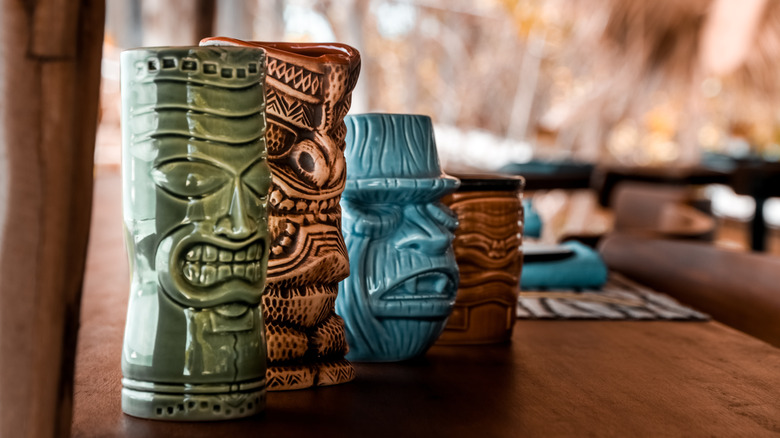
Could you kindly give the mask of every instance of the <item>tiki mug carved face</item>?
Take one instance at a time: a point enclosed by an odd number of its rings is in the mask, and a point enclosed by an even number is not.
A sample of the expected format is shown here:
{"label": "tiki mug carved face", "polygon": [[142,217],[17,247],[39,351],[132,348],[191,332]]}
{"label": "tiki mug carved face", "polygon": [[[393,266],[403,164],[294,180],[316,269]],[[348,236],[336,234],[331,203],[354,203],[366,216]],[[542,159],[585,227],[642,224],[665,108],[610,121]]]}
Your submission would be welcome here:
{"label": "tiki mug carved face", "polygon": [[273,175],[269,204],[271,242],[268,275],[268,290],[263,299],[267,320],[266,330],[269,348],[269,390],[299,389],[317,385],[333,385],[354,379],[354,369],[344,358],[347,348],[343,322],[335,313],[334,304],[338,289],[337,283],[349,274],[349,265],[341,229],[340,197],[345,183],[344,137],[346,130],[343,119],[351,104],[351,92],[358,78],[360,59],[358,52],[349,46],[339,44],[246,42],[227,38],[208,38],[201,45],[232,45],[264,48],[268,55],[267,101],[269,162]]}
{"label": "tiki mug carved face", "polygon": [[443,201],[457,214],[460,225],[456,231],[453,245],[460,270],[460,284],[453,312],[444,331],[438,341],[439,344],[478,344],[504,342],[510,338],[515,320],[522,263],[522,242],[523,210],[521,202],[521,193],[524,182],[523,177],[471,175],[460,177],[461,185],[458,191],[445,197]]}
{"label": "tiki mug carved face", "polygon": [[271,181],[265,144],[264,52],[255,48],[191,48],[135,49],[122,53],[123,202],[124,222],[131,269],[131,292],[122,361],[123,375],[122,409],[130,415],[158,419],[215,420],[251,415],[263,409],[265,397],[266,350],[260,305],[265,284],[269,249],[267,199]]}
{"label": "tiki mug carved face", "polygon": [[343,230],[349,253],[351,276],[341,283],[336,305],[338,314],[346,321],[350,360],[379,361],[404,360],[423,354],[438,337],[452,309],[458,282],[458,272],[451,244],[457,221],[451,211],[439,201],[442,196],[456,189],[458,180],[442,174],[438,161],[430,118],[423,116],[388,114],[365,114],[347,117],[347,163],[349,171],[343,202]]}

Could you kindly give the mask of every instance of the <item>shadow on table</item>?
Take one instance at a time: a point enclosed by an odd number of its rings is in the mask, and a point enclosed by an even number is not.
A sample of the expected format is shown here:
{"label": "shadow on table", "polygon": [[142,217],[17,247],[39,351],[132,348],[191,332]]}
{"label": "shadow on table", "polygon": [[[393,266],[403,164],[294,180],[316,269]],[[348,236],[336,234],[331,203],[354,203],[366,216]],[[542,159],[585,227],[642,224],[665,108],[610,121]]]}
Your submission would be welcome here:
{"label": "shadow on table", "polygon": [[427,356],[416,360],[394,363],[356,363],[357,379],[349,384],[296,391],[269,393],[266,411],[261,415],[243,420],[212,423],[169,423],[139,419],[127,416],[122,419],[122,430],[126,436],[163,437],[167,438],[209,436],[245,436],[251,430],[262,436],[277,437],[291,437],[310,436],[314,430],[321,436],[397,437],[402,436],[498,436],[506,431],[499,429],[494,419],[498,417],[507,418],[515,415],[519,393],[512,367],[507,365],[514,360],[510,344],[486,346],[460,347],[433,347]]}

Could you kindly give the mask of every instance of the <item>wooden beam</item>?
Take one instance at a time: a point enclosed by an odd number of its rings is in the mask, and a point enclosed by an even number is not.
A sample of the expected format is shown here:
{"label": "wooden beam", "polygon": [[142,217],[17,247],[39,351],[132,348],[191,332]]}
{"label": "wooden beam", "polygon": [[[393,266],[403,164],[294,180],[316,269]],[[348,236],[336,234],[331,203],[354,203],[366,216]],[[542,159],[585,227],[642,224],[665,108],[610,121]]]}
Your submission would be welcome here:
{"label": "wooden beam", "polygon": [[3,45],[0,68],[0,169],[4,174],[0,186],[0,352],[0,436],[29,437],[69,436],[70,432],[74,359],[85,255],[90,222],[94,142],[97,120],[105,0],[48,0],[35,3],[4,0],[0,23]]}
{"label": "wooden beam", "polygon": [[216,0],[178,1],[174,2],[165,0],[142,0],[142,10],[143,46],[197,46],[199,40],[205,37],[213,35],[216,11]]}
{"label": "wooden beam", "polygon": [[216,10],[216,0],[197,0],[195,8],[194,40],[197,41],[211,36],[215,36],[214,33]]}

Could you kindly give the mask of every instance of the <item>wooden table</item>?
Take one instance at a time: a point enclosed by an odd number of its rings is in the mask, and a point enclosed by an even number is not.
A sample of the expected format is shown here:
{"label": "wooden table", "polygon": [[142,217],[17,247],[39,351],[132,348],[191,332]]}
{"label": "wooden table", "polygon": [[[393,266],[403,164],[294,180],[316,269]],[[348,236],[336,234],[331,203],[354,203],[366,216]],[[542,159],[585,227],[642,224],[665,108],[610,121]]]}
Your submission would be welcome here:
{"label": "wooden table", "polygon": [[751,235],[750,240],[751,248],[755,251],[765,251],[767,246],[767,226],[765,222],[763,209],[766,201],[771,197],[780,197],[780,163],[767,161],[759,157],[740,159],[719,155],[711,155],[700,165],[681,167],[602,166],[595,168],[590,185],[599,192],[599,202],[603,207],[612,204],[612,194],[617,185],[624,181],[646,182],[672,186],[719,184],[728,185],[738,194],[751,196],[755,201],[755,213],[750,222]]}
{"label": "wooden table", "polygon": [[73,436],[80,437],[312,437],[400,437],[639,436],[780,436],[780,350],[715,322],[648,322],[518,321],[511,344],[477,347],[434,347],[423,359],[407,363],[357,364],[358,379],[342,386],[269,394],[266,413],[250,419],[207,424],[158,422],[133,418],[120,413],[120,355],[127,299],[128,278],[121,238],[119,178],[115,173],[101,173],[96,184],[95,212],[84,296],[76,372]]}
{"label": "wooden table", "polygon": [[700,165],[680,167],[658,166],[651,167],[645,166],[631,166],[608,165],[595,167],[590,184],[599,194],[599,203],[605,207],[611,205],[613,192],[618,184],[624,181],[644,182],[672,186],[682,186],[716,184],[728,184],[730,175],[729,171]]}

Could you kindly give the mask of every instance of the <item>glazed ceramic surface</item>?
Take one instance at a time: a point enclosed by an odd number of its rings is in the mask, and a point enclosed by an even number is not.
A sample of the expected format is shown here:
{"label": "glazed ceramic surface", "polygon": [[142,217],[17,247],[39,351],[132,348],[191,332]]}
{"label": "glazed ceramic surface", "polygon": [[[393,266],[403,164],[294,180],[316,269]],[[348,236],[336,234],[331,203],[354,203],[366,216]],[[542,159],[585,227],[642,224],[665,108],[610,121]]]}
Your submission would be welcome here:
{"label": "glazed ceramic surface", "polygon": [[343,321],[335,314],[334,307],[339,282],[349,274],[349,267],[346,248],[340,229],[341,215],[339,204],[345,181],[344,140],[346,131],[344,117],[349,109],[352,91],[357,81],[360,67],[360,56],[354,48],[339,44],[276,43],[246,42],[225,38],[212,38],[202,41],[201,45],[232,45],[264,48],[268,55],[267,99],[269,163],[274,177],[268,207],[272,241],[268,274],[268,290],[263,299],[269,352],[268,390],[284,390],[343,383],[354,379],[354,369],[344,358],[347,348]]}
{"label": "glazed ceramic surface", "polygon": [[242,48],[193,48],[134,49],[121,54],[123,154],[123,213],[131,276],[131,290],[122,359],[123,380],[122,405],[124,412],[139,417],[172,420],[218,420],[251,415],[264,409],[266,385],[266,348],[260,304],[265,283],[269,246],[267,201],[271,180],[265,141],[265,57],[262,50]]}
{"label": "glazed ceramic surface", "polygon": [[436,151],[431,121],[427,116],[387,114],[366,114],[346,117],[348,130],[346,155],[349,172],[342,202],[343,220],[342,226],[349,253],[351,275],[341,283],[336,305],[337,312],[345,319],[350,350],[348,359],[364,361],[392,361],[408,359],[423,354],[439,336],[452,309],[458,284],[457,266],[451,244],[457,221],[451,211],[439,201],[442,196],[455,190],[458,180],[442,174]]}
{"label": "glazed ceramic surface", "polygon": [[516,308],[519,295],[519,282],[522,265],[522,240],[523,210],[521,202],[521,193],[524,182],[521,177],[479,176],[458,176],[462,183],[457,192],[442,199],[457,215],[460,225],[456,231],[453,244],[460,273],[460,282],[454,309],[445,329],[439,340],[438,344],[477,344],[509,341],[516,318]]}

